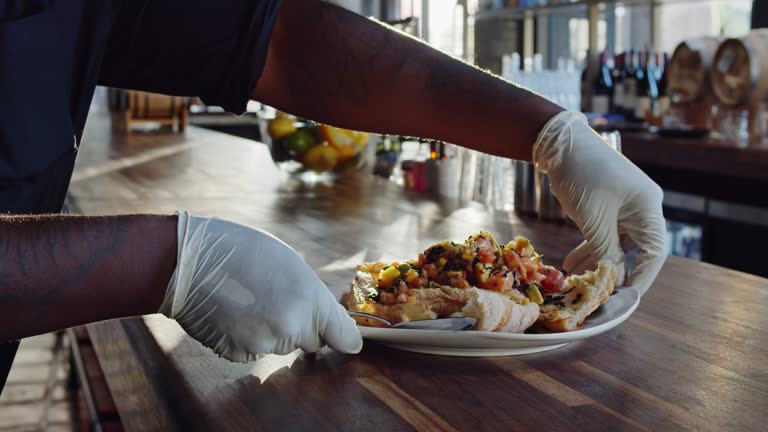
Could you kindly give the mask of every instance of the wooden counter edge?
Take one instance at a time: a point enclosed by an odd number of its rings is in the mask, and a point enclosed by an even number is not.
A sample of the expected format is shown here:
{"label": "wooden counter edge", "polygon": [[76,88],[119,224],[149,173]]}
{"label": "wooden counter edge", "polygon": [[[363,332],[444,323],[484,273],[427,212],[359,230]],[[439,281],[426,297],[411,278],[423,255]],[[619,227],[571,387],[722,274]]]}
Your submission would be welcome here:
{"label": "wooden counter edge", "polygon": [[169,357],[158,344],[154,336],[146,325],[142,317],[136,317],[91,324],[87,327],[109,388],[118,410],[125,429],[129,431],[214,430],[188,385],[183,379]]}

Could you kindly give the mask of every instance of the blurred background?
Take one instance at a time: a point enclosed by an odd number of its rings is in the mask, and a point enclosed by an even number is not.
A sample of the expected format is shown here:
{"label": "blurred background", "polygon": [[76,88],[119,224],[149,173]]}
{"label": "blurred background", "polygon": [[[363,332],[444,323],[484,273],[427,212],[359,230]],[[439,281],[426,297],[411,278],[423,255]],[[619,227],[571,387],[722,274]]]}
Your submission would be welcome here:
{"label": "blurred background", "polygon": [[[571,110],[583,111],[608,144],[634,162],[663,188],[669,253],[766,277],[768,269],[763,262],[763,245],[768,243],[768,109],[768,29],[766,1],[724,0],[334,0],[338,4],[359,14],[377,19],[424,40],[436,48],[528,88]],[[192,97],[169,96],[112,88],[97,89],[69,193],[68,207],[72,212],[102,213],[147,211],[168,212],[190,204],[214,213],[236,201],[244,207],[229,212],[260,215],[273,211],[281,218],[301,219],[304,202],[343,193],[353,198],[333,211],[350,212],[369,204],[355,192],[355,182],[389,181],[407,190],[407,199],[435,218],[466,208],[501,219],[514,228],[530,222],[539,231],[563,233],[570,239],[578,235],[549,188],[548,178],[527,163],[494,157],[452,145],[400,136],[384,136],[320,125],[251,101],[245,115],[235,117]],[[90,336],[82,329],[25,340],[0,400],[0,431],[57,430],[124,430]],[[288,199],[251,209],[255,195],[275,190]],[[250,152],[229,150],[247,141]]]}
{"label": "blurred background", "polygon": [[[766,35],[759,28],[768,22],[759,1],[745,0],[335,0],[340,6],[381,21],[428,42],[434,47],[537,92],[568,109],[585,112],[594,128],[664,188],[670,253],[767,276],[758,253],[735,256],[731,247],[757,252],[768,237],[768,203],[762,191],[768,180],[768,166],[763,165],[767,118],[763,103],[768,85]],[[365,170],[418,191],[482,203],[492,210],[512,211],[556,223],[569,223],[548,188],[548,181],[528,164],[492,157],[449,145],[402,137],[385,137],[334,130],[251,101],[246,116],[234,117],[194,99],[168,97],[114,89],[100,89],[93,108],[111,112],[113,129],[127,133],[144,123],[167,125],[182,133],[187,123],[268,144],[276,165],[295,175],[332,178]],[[440,172],[451,170],[459,174],[441,177]]]}

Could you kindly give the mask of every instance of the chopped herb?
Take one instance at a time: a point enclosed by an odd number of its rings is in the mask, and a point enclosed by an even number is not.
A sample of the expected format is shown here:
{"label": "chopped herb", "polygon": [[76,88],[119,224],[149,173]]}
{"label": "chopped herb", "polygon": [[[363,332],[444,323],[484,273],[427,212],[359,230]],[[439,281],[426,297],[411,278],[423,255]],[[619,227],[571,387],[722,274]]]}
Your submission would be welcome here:
{"label": "chopped herb", "polygon": [[378,302],[380,297],[380,293],[378,292],[377,292],[369,294],[366,298],[367,300],[375,302]]}
{"label": "chopped herb", "polygon": [[564,300],[563,302],[564,297],[562,296],[549,296],[544,299],[544,300],[543,304],[548,305],[546,304],[551,304],[560,307],[565,307]]}
{"label": "chopped herb", "polygon": [[438,246],[434,246],[427,251],[427,257],[432,261],[434,261],[438,259],[446,250],[444,247],[437,245]]}
{"label": "chopped herb", "polygon": [[462,268],[460,264],[456,262],[454,262],[448,261],[444,267],[445,270],[450,271],[458,271],[462,270]]}

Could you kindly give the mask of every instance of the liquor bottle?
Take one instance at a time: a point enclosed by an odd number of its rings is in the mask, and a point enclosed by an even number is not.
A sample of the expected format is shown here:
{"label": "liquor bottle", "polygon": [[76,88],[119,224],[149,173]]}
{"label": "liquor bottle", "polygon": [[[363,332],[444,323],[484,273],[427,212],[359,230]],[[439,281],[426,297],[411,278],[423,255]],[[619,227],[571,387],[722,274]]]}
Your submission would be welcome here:
{"label": "liquor bottle", "polygon": [[667,66],[669,63],[669,53],[664,53],[662,57],[657,54],[657,69],[656,73],[658,90],[658,112],[657,114],[659,117],[665,115],[668,111],[670,107],[670,98],[667,91],[668,85]]}
{"label": "liquor bottle", "polygon": [[589,112],[591,109],[590,105],[591,103],[591,98],[589,97],[591,89],[591,84],[588,79],[588,72],[589,52],[587,52],[585,57],[584,66],[582,70],[580,81],[581,97],[581,112]]}
{"label": "liquor bottle", "polygon": [[612,73],[612,78],[614,90],[612,112],[618,114],[624,114],[624,100],[625,94],[626,64],[625,60],[626,56],[624,52],[615,56],[615,64]]}
{"label": "liquor bottle", "polygon": [[656,78],[655,55],[652,51],[645,51],[640,56],[640,66],[635,73],[637,88],[634,117],[641,122],[648,117],[653,117],[657,111],[655,108],[658,101],[658,90]]}
{"label": "liquor bottle", "polygon": [[630,50],[628,54],[626,72],[625,87],[624,102],[623,106],[625,115],[628,120],[634,120],[634,117],[638,86],[637,77],[639,58],[639,53],[634,50]]}
{"label": "liquor bottle", "polygon": [[434,160],[438,159],[438,142],[436,141],[430,140],[429,143],[430,151],[430,155],[429,159]]}
{"label": "liquor bottle", "polygon": [[389,137],[386,135],[382,135],[380,140],[377,143],[375,149],[375,154],[377,155],[385,153],[388,151],[387,144],[389,141]]}
{"label": "liquor bottle", "polygon": [[612,99],[614,91],[611,70],[607,60],[607,53],[604,52],[599,55],[595,79],[592,88],[592,93],[591,112],[599,114],[608,114],[611,110]]}

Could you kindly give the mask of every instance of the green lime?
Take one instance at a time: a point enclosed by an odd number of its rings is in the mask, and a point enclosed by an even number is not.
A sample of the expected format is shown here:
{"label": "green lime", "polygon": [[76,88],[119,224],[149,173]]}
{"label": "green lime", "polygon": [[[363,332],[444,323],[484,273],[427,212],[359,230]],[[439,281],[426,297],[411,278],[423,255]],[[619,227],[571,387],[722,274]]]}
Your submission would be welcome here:
{"label": "green lime", "polygon": [[295,132],[286,138],[287,149],[295,156],[301,156],[312,147],[315,145],[316,141],[315,135],[311,130],[305,129],[300,129]]}

